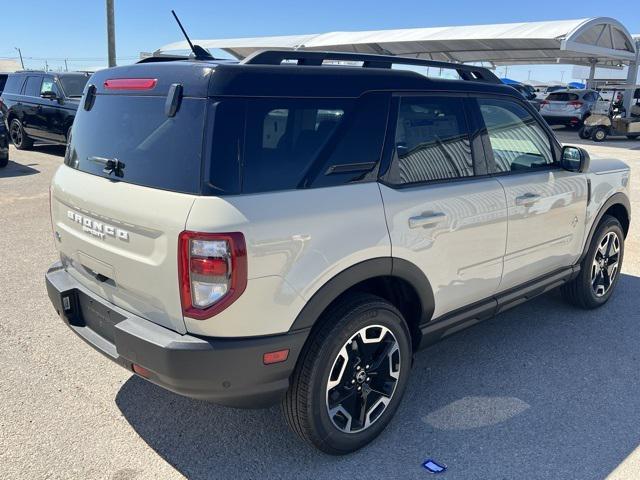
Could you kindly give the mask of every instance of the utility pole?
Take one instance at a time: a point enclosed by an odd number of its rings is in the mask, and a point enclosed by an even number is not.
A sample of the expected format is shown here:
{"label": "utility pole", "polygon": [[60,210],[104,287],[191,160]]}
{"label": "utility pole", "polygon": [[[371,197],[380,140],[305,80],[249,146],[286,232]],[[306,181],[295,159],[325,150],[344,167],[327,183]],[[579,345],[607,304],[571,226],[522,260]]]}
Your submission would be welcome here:
{"label": "utility pole", "polygon": [[20,48],[16,47],[13,47],[18,51],[22,68],[24,71],[24,64]]}
{"label": "utility pole", "polygon": [[112,67],[116,66],[115,34],[114,17],[114,0],[106,0],[107,28],[108,54],[108,66]]}
{"label": "utility pole", "polygon": [[68,72],[68,70],[67,59],[64,60],[65,66],[65,71]]}
{"label": "utility pole", "polygon": [[45,61],[45,72],[48,72],[49,70],[48,63],[46,59]]}

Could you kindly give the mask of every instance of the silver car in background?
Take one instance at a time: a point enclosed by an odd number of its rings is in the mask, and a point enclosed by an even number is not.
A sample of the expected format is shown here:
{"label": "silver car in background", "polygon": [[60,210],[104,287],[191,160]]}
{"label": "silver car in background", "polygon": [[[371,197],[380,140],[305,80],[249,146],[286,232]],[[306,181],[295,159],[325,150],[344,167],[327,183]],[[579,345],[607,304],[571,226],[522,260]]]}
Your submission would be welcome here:
{"label": "silver car in background", "polygon": [[587,89],[580,90],[576,89],[557,91],[549,94],[540,106],[540,113],[549,125],[564,125],[578,128],[582,126],[585,119],[589,116],[599,97],[599,95],[596,91]]}

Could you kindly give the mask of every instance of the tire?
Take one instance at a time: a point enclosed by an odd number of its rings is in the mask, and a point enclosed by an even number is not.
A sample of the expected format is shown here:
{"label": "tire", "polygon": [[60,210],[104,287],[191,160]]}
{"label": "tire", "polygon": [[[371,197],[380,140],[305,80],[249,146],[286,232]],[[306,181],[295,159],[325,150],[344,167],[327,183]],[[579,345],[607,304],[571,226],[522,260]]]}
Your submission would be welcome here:
{"label": "tire", "polygon": [[593,130],[592,135],[592,140],[596,142],[600,142],[604,141],[607,137],[608,133],[607,129],[603,127],[597,127]]}
{"label": "tire", "polygon": [[7,166],[8,164],[9,159],[9,155],[8,154],[5,156],[0,156],[0,168],[3,168]]}
{"label": "tire", "polygon": [[[624,234],[620,222],[614,217],[605,214],[596,230],[586,255],[582,262],[579,275],[574,279],[562,287],[562,292],[565,299],[574,305],[586,309],[593,309],[604,305],[610,298],[617,284],[622,266],[624,254]],[[606,265],[604,270],[595,264]],[[617,253],[615,250],[616,242],[613,238],[617,238]],[[603,248],[605,254],[603,263]]]}
{"label": "tire", "polygon": [[587,130],[587,128],[583,126],[578,132],[578,134],[579,138],[583,139],[587,139],[589,138],[591,134],[589,130]]}
{"label": "tire", "polygon": [[28,137],[24,131],[22,124],[19,120],[15,118],[11,120],[9,130],[9,135],[15,147],[20,150],[27,150],[33,146],[33,140]]}
{"label": "tire", "polygon": [[636,139],[640,138],[640,135],[636,134],[632,134],[634,135],[626,135],[627,138],[631,140],[636,140]]}
{"label": "tire", "polygon": [[[319,328],[313,333],[302,352],[291,380],[291,385],[282,402],[282,410],[289,427],[305,441],[325,453],[339,455],[350,453],[370,443],[382,432],[393,416],[399,405],[405,389],[412,360],[411,336],[401,313],[384,299],[370,294],[354,294],[339,301],[325,312],[320,320]],[[348,412],[360,412],[357,417]],[[366,420],[361,422],[363,412]],[[380,393],[386,390],[386,396]]]}

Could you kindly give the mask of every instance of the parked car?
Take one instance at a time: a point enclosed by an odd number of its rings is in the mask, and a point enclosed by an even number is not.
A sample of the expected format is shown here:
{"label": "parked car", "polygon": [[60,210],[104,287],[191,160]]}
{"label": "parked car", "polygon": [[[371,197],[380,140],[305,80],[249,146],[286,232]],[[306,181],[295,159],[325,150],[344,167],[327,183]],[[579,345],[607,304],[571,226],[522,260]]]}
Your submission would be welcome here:
{"label": "parked car", "polygon": [[6,167],[8,163],[9,159],[9,137],[5,125],[3,116],[0,111],[0,168]]}
{"label": "parked car", "polygon": [[518,91],[536,110],[540,110],[540,105],[542,101],[537,98],[534,88],[528,85],[519,83],[513,83],[509,85]]}
{"label": "parked car", "polygon": [[22,71],[9,75],[4,90],[0,96],[0,109],[5,117],[11,140],[17,149],[28,149],[37,141],[49,143],[66,144],[84,87],[89,77],[87,73],[55,73],[35,71]]}
{"label": "parked car", "polygon": [[0,73],[0,95],[4,89],[5,84],[8,77],[8,74],[4,73]]}
{"label": "parked car", "polygon": [[540,112],[544,119],[551,125],[564,125],[577,128],[581,127],[586,119],[591,113],[599,97],[598,93],[593,90],[581,90],[574,89],[558,91],[549,94],[545,100],[541,102],[540,108]]}
{"label": "parked car", "polygon": [[[191,59],[155,61],[96,72],[84,92],[63,165],[55,172],[51,189],[52,226],[60,259],[45,274],[51,304],[71,330],[99,352],[148,381],[182,395],[238,407],[259,407],[281,402],[287,423],[301,438],[325,452],[338,455],[353,451],[373,440],[391,420],[404,394],[415,350],[561,285],[568,301],[582,308],[598,308],[610,299],[618,281],[629,224],[629,167],[619,160],[593,161],[581,148],[561,145],[547,124],[523,97],[485,68],[399,57],[306,51],[262,51],[237,64]],[[389,68],[396,63],[447,68],[459,73],[460,80],[428,79],[416,72]],[[362,66],[327,65],[327,61],[359,61]]]}

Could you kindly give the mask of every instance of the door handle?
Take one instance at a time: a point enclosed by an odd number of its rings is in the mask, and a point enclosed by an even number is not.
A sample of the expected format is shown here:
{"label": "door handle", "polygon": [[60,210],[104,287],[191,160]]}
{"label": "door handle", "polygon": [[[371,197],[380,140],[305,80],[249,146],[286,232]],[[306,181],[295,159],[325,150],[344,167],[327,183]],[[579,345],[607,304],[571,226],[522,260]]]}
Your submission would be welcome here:
{"label": "door handle", "polygon": [[446,220],[447,216],[445,213],[439,212],[410,217],[408,221],[409,227],[412,229],[434,225]]}
{"label": "door handle", "polygon": [[535,203],[540,199],[540,195],[533,193],[525,193],[524,195],[516,197],[515,200],[515,204],[518,206],[529,206]]}

